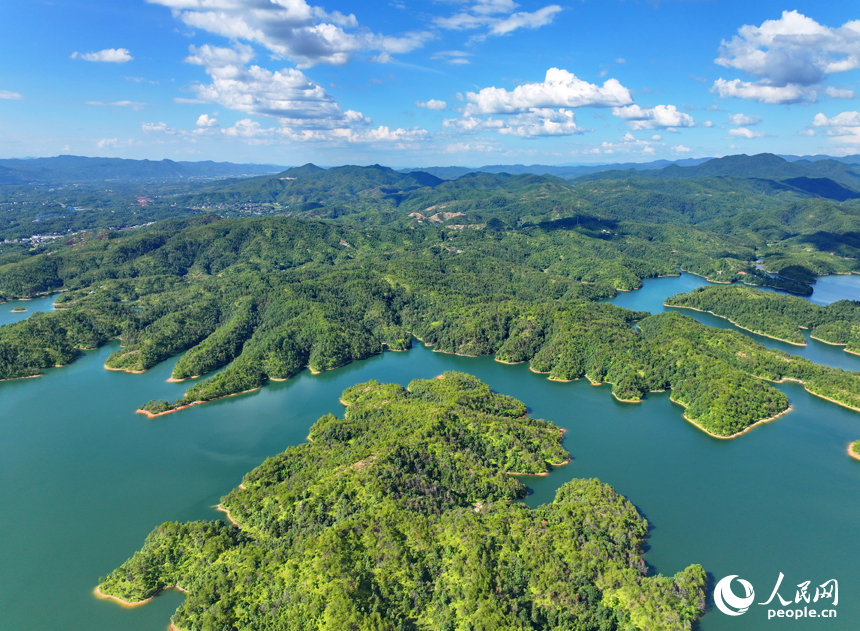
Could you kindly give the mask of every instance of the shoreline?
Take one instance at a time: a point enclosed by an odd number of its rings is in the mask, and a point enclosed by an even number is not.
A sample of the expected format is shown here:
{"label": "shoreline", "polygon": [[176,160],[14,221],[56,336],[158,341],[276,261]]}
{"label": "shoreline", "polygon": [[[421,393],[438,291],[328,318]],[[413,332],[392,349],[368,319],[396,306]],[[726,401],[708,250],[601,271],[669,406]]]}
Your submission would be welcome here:
{"label": "shoreline", "polygon": [[802,343],[793,342],[757,331],[748,328],[738,324],[727,317],[715,313],[711,311],[703,310],[688,306],[671,305],[664,302],[662,306],[683,309],[687,309],[703,313],[707,313],[726,320],[730,323],[739,328],[757,335],[796,346],[806,347],[807,346],[806,342]]}
{"label": "shoreline", "polygon": [[233,519],[228,509],[224,508],[220,503],[214,506],[217,511],[225,514],[229,522],[234,526],[238,528],[241,528],[240,524]]}
{"label": "shoreline", "polygon": [[169,414],[194,406],[238,395],[253,392],[262,388],[262,385],[255,388],[210,399],[196,401],[158,413],[153,413],[147,410],[140,408],[135,411],[135,413],[146,415],[150,419]]}
{"label": "shoreline", "polygon": [[43,376],[43,373],[42,373],[35,375],[31,375],[19,377],[15,377],[0,379],[0,382],[20,380],[22,379],[26,379],[35,378]]}
{"label": "shoreline", "polygon": [[104,369],[111,371],[124,372],[132,374],[142,374],[146,372],[146,369],[137,371],[128,369],[111,367],[104,363]]}
{"label": "shoreline", "polygon": [[[759,420],[748,426],[743,430],[734,434],[726,436],[714,434],[700,425],[700,424],[690,418],[684,412],[683,418],[696,427],[707,434],[715,438],[723,440],[730,440],[746,433],[758,425],[768,423],[777,419],[791,411],[793,409],[790,404],[787,409],[773,416]],[[670,397],[670,401],[679,404],[686,410],[688,406],[681,402]]]}
{"label": "shoreline", "polygon": [[723,284],[728,285],[733,284],[734,281],[720,281],[712,280],[705,275],[696,273],[691,271],[685,270],[681,267],[679,267],[680,271],[686,273],[694,275],[698,277],[703,278],[708,282],[716,284]]}
{"label": "shoreline", "polygon": [[779,380],[773,380],[755,375],[751,375],[752,377],[772,383],[777,383],[777,384],[793,382],[791,383],[797,383],[803,386],[805,391],[810,394],[846,408],[850,410],[860,412],[860,407],[855,407],[815,392],[809,389],[806,383],[802,380],[788,377],[784,377]]}
{"label": "shoreline", "polygon": [[[642,403],[643,399],[630,400],[622,399],[619,397],[613,392],[611,394],[617,401],[625,403]],[[597,384],[600,385],[602,384]]]}
{"label": "shoreline", "polygon": [[847,450],[848,455],[852,458],[856,460],[860,461],[860,455],[856,454],[852,449],[852,447],[853,443],[849,443]]}
{"label": "shoreline", "polygon": [[[840,343],[830,342],[817,337],[813,334],[812,335],[811,333],[810,338],[829,345],[836,346],[847,346],[847,342],[843,344],[844,343]],[[851,351],[847,351],[845,352],[849,352]],[[845,350],[847,349],[842,349]]]}
{"label": "shoreline", "polygon": [[163,591],[169,589],[174,589],[188,595],[188,591],[177,585],[170,585],[160,589],[153,595],[141,601],[127,601],[119,597],[104,593],[100,590],[100,586],[96,586],[93,591],[93,594],[100,599],[113,601],[125,608],[133,608],[141,606],[151,601],[159,595]]}

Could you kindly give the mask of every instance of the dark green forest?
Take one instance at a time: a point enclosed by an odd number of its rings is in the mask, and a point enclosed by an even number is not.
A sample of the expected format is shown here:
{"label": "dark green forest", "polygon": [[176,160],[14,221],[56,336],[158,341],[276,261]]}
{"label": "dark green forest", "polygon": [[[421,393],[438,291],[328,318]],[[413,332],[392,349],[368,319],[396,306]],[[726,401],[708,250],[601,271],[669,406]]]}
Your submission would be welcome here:
{"label": "dark green forest", "polygon": [[100,591],[127,601],[141,601],[175,584],[189,593],[171,620],[178,629],[284,629],[307,630],[508,629],[560,631],[685,630],[704,612],[705,573],[700,565],[691,565],[673,577],[648,576],[641,555],[648,525],[631,503],[597,480],[573,480],[560,487],[553,502],[533,510],[514,500],[525,496],[525,486],[508,473],[539,473],[567,459],[559,429],[550,422],[526,417],[524,403],[497,393],[470,375],[448,372],[436,379],[412,381],[407,387],[370,381],[345,390],[341,401],[348,406],[343,419],[327,414],[311,427],[310,441],[269,459],[245,476],[242,485],[221,500],[234,526],[219,522],[165,523],[153,530],[140,551],[101,581]]}

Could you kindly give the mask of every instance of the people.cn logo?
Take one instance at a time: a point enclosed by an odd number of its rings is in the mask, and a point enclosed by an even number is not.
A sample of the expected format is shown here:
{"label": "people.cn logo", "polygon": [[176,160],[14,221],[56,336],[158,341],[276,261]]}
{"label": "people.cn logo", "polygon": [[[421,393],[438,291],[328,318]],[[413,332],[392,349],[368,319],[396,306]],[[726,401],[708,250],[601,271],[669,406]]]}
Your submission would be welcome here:
{"label": "people.cn logo", "polygon": [[[720,580],[717,584],[714,591],[714,600],[719,610],[728,615],[733,616],[739,616],[746,612],[754,600],[755,596],[753,587],[749,582],[743,579],[737,578],[737,575],[731,575]],[[731,588],[731,583],[735,578],[745,590],[745,597],[739,597],[734,594]]]}

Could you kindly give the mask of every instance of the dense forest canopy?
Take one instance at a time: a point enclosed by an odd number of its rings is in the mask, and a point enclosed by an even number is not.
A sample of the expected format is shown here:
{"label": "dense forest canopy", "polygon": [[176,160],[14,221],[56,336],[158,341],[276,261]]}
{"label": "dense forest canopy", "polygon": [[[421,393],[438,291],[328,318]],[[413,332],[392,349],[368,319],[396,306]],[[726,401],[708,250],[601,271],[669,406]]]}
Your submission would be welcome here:
{"label": "dense forest canopy", "polygon": [[553,502],[532,510],[513,500],[525,496],[525,487],[508,473],[538,473],[567,459],[559,429],[549,422],[526,417],[524,403],[497,393],[470,375],[448,372],[436,379],[412,381],[407,387],[370,381],[345,390],[341,400],[348,408],[343,419],[327,414],[312,427],[308,442],[271,458],[246,475],[241,486],[221,500],[234,527],[219,522],[165,523],[153,530],[140,551],[101,581],[100,592],[128,601],[141,601],[174,584],[189,593],[171,620],[177,629],[333,630],[504,629],[560,631],[685,630],[703,613],[706,576],[700,565],[691,565],[673,577],[648,576],[640,552],[648,524],[628,501],[597,480],[573,480],[560,487]]}
{"label": "dense forest canopy", "polygon": [[860,300],[841,300],[826,306],[815,305],[804,299],[742,287],[703,287],[689,293],[672,296],[665,301],[667,305],[708,311],[731,320],[738,325],[758,333],[796,344],[807,344],[801,329],[812,329],[812,337],[830,344],[845,345],[848,352],[860,353]]}
{"label": "dense forest canopy", "polygon": [[[0,268],[0,291],[8,296],[62,290],[57,313],[40,314],[0,330],[0,378],[23,377],[73,360],[79,349],[97,347],[118,336],[124,346],[108,357],[106,367],[137,372],[184,352],[174,367],[173,378],[184,379],[226,369],[191,386],[181,400],[148,402],[141,408],[152,415],[263,386],[268,380],[289,378],[306,367],[319,372],[390,349],[409,349],[413,335],[442,351],[471,355],[495,354],[501,361],[529,361],[533,369],[560,380],[584,378],[613,384],[613,394],[621,400],[641,400],[649,391],[672,389],[673,399],[686,407],[686,417],[713,434],[727,436],[788,409],[787,397],[758,378],[803,380],[811,392],[860,408],[860,377],[761,347],[742,335],[711,329],[677,314],[650,315],[595,302],[622,288],[638,287],[642,278],[676,271],[653,254],[668,247],[635,235],[616,242],[578,230],[539,226],[513,231],[450,231],[434,226],[353,229],[285,217],[235,220],[208,216],[156,225],[126,236],[90,234],[74,244]],[[708,239],[685,241],[669,230],[662,238],[678,247],[707,249]]]}

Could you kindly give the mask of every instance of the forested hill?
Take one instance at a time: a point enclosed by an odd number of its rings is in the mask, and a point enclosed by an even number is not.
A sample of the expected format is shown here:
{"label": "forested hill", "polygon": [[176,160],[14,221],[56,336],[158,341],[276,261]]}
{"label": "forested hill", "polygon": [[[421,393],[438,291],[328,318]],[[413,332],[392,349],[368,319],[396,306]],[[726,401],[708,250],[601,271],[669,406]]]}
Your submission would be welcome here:
{"label": "forested hill", "polygon": [[526,488],[507,473],[537,473],[570,457],[560,445],[562,433],[550,422],[525,417],[525,404],[498,393],[471,376],[447,372],[438,379],[412,381],[408,387],[370,382],[347,388],[340,400],[348,406],[343,419],[327,414],[310,429],[310,441],[269,459],[246,475],[241,486],[221,500],[234,527],[219,522],[165,523],[153,530],[138,553],[101,581],[100,592],[130,602],[141,601],[174,584],[189,593],[171,620],[176,629],[236,629],[314,631],[318,629],[531,629],[538,631],[569,629],[684,631],[704,612],[705,572],[694,564],[672,577],[648,576],[640,553],[648,525],[631,503],[597,480],[572,480],[559,489],[553,502],[532,510],[513,499],[524,497]]}
{"label": "forested hill", "polygon": [[[158,225],[122,237],[98,234],[0,269],[0,292],[11,297],[34,291],[64,290],[56,313],[40,314],[0,329],[0,378],[24,377],[73,360],[81,348],[93,348],[119,337],[124,345],[106,360],[109,368],[140,372],[181,353],[172,373],[177,380],[224,370],[191,386],[181,400],[149,402],[142,408],[152,415],[263,386],[268,380],[289,378],[307,367],[317,372],[380,353],[384,348],[409,349],[413,335],[443,351],[469,355],[491,355],[508,362],[529,361],[533,369],[560,380],[584,378],[613,384],[612,393],[621,400],[640,400],[650,391],[672,389],[674,400],[686,406],[686,417],[714,435],[730,436],[789,407],[786,396],[758,378],[801,380],[810,391],[851,407],[860,407],[860,375],[827,368],[759,345],[739,333],[708,328],[677,314],[646,315],[593,301],[613,294],[615,286],[675,270],[656,258],[633,258],[632,254],[648,252],[648,240],[614,243],[573,230],[538,227],[509,232],[487,230],[451,231],[436,227],[351,229],[289,218],[232,220],[205,217]],[[587,273],[590,283],[578,282]]]}

